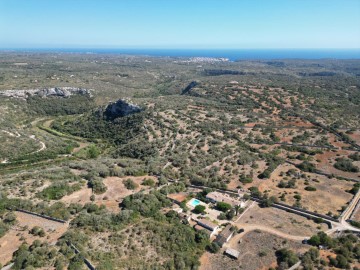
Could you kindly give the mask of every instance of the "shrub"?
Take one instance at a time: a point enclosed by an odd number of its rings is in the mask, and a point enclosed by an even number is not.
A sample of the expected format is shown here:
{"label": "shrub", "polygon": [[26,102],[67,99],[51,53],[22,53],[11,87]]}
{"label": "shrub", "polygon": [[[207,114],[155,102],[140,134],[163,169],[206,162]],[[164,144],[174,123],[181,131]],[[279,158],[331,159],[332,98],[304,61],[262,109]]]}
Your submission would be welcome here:
{"label": "shrub", "polygon": [[207,246],[207,250],[212,253],[216,253],[220,250],[220,246],[215,242],[212,242],[211,244]]}
{"label": "shrub", "polygon": [[153,187],[155,185],[155,181],[153,179],[149,178],[145,179],[144,179],[142,183],[142,185]]}
{"label": "shrub", "polygon": [[316,168],[314,164],[307,161],[302,162],[301,164],[297,165],[298,168],[303,171],[308,172],[315,172],[316,170]]}
{"label": "shrub", "polygon": [[4,223],[10,224],[14,224],[16,221],[16,215],[12,212],[10,212],[6,214],[3,219]]}
{"label": "shrub", "polygon": [[352,164],[351,160],[344,158],[339,158],[337,159],[336,160],[336,164],[335,162],[334,166],[336,169],[348,172],[355,172],[353,173],[359,172],[359,168],[356,166]]}
{"label": "shrub", "polygon": [[304,189],[307,191],[316,191],[317,189],[315,187],[311,186],[306,186]]}
{"label": "shrub", "polygon": [[287,267],[290,267],[297,263],[299,260],[299,259],[294,252],[285,248],[276,251],[276,253],[278,263],[278,265],[282,265],[286,264]]}
{"label": "shrub", "polygon": [[45,236],[45,232],[44,229],[38,226],[34,226],[36,227],[33,227],[30,231],[31,234],[35,236],[45,237],[43,236]]}
{"label": "shrub", "polygon": [[124,184],[127,189],[131,190],[135,190],[138,186],[133,180],[129,179],[128,179],[124,181]]}
{"label": "shrub", "polygon": [[103,183],[101,179],[93,179],[88,182],[88,186],[93,189],[91,190],[96,194],[101,194],[105,192],[106,192],[107,188],[104,183]]}

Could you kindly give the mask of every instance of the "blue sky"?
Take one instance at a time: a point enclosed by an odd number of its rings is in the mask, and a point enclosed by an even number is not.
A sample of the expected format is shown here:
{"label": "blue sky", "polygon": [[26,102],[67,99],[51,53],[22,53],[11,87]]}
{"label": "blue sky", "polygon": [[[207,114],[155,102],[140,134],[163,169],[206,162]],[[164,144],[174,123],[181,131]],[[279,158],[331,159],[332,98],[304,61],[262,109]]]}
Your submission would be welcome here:
{"label": "blue sky", "polygon": [[0,0],[0,47],[5,48],[17,47],[21,48],[42,47],[53,48],[171,48],[336,48],[360,48],[360,0],[198,0],[57,0]]}

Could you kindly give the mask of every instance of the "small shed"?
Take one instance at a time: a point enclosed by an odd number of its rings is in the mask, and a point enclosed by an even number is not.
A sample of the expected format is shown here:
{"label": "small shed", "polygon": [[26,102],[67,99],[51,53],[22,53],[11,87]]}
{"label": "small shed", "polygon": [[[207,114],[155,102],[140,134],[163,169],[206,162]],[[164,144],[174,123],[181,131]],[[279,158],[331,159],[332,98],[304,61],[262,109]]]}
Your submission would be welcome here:
{"label": "small shed", "polygon": [[238,259],[239,255],[240,255],[239,251],[229,248],[225,250],[225,254],[232,258],[237,259]]}

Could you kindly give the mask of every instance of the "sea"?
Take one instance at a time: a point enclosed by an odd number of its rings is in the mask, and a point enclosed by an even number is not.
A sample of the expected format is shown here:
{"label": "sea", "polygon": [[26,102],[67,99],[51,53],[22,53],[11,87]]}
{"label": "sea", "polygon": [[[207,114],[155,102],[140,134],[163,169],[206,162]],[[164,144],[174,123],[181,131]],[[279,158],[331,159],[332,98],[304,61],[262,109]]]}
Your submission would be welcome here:
{"label": "sea", "polygon": [[232,61],[240,60],[281,59],[360,59],[360,49],[106,49],[96,48],[92,49],[86,48],[64,48],[60,49],[54,48],[49,49],[45,48],[37,49],[38,48],[24,49],[12,49],[1,49],[0,51],[30,52],[43,53],[73,53],[96,54],[109,54],[132,55],[143,56],[166,57],[190,58],[195,57],[226,58]]}

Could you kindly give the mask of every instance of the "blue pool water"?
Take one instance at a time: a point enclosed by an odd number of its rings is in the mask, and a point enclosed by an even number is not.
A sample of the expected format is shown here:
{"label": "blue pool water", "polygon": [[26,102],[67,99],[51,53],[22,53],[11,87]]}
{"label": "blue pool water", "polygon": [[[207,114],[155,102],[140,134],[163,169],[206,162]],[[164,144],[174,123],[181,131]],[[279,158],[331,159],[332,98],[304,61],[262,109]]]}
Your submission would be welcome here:
{"label": "blue pool water", "polygon": [[194,199],[191,201],[191,205],[194,207],[200,204],[200,201],[196,199]]}

